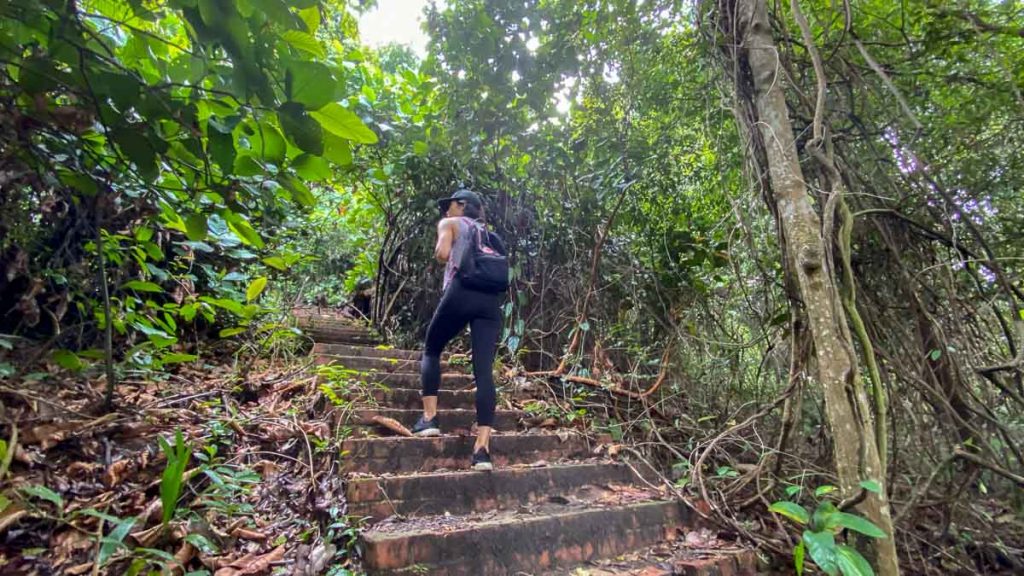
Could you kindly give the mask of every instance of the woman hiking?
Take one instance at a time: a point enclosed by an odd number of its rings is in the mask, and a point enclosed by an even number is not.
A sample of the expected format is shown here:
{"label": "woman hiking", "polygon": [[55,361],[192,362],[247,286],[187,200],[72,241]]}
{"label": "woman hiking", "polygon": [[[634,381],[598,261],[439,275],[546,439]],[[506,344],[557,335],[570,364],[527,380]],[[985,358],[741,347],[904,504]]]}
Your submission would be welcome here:
{"label": "woman hiking", "polygon": [[478,248],[494,253],[489,246],[493,246],[503,255],[505,250],[498,236],[486,232],[483,205],[480,195],[470,190],[460,189],[451,196],[437,201],[443,218],[438,222],[435,258],[445,264],[442,296],[427,330],[421,364],[423,414],[411,431],[418,436],[437,436],[441,434],[437,410],[437,399],[441,378],[440,357],[446,344],[460,333],[466,325],[470,326],[473,370],[476,386],[477,435],[473,449],[472,466],[474,470],[488,471],[493,469],[490,456],[489,443],[496,406],[496,392],[492,373],[499,331],[502,323],[500,305],[506,290],[496,291],[490,287],[483,290],[459,268],[473,265],[467,258],[472,258]]}

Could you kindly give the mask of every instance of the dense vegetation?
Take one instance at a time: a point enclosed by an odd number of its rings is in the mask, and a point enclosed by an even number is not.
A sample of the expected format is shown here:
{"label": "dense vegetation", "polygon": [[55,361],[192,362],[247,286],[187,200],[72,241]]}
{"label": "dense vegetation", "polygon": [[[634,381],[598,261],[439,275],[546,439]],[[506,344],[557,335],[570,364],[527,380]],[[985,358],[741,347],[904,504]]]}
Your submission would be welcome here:
{"label": "dense vegetation", "polygon": [[828,561],[810,540],[763,515],[768,504],[796,520],[820,499],[869,518],[891,536],[860,545],[880,573],[965,573],[1024,568],[1024,417],[1024,8],[1018,2],[628,1],[454,1],[427,11],[430,46],[422,59],[402,47],[362,47],[354,15],[363,7],[326,0],[13,1],[0,8],[0,311],[0,373],[16,387],[47,360],[75,373],[103,373],[110,403],[124,377],[157,375],[210,354],[228,338],[249,352],[299,344],[286,316],[293,304],[363,302],[369,319],[399,344],[416,345],[439,295],[439,269],[432,263],[434,200],[465,184],[485,194],[489,222],[505,238],[513,256],[515,287],[506,305],[500,357],[511,387],[535,378],[563,384],[547,408],[561,418],[610,432],[670,472],[678,487],[710,499],[720,520],[782,557],[799,540],[824,570]]}

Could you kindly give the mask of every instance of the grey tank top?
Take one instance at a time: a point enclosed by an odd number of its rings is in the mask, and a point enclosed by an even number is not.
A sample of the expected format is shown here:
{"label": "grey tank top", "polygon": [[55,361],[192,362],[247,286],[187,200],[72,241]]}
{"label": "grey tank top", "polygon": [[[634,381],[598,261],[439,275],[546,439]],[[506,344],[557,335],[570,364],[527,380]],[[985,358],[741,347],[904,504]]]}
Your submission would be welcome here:
{"label": "grey tank top", "polygon": [[471,234],[485,231],[483,225],[476,221],[466,217],[459,217],[457,221],[458,230],[457,235],[445,267],[443,286],[443,290],[446,291],[457,273],[459,265],[466,251],[471,245]]}

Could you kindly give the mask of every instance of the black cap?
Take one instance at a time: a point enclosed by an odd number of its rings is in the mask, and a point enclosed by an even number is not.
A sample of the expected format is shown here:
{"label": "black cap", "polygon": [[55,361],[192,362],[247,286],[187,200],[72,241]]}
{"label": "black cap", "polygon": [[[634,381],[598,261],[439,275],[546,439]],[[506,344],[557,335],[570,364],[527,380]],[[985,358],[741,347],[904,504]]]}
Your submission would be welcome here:
{"label": "black cap", "polygon": [[453,201],[459,201],[482,209],[483,206],[481,197],[476,192],[466,189],[460,189],[449,197],[437,200],[437,204],[442,211],[447,211],[448,205]]}

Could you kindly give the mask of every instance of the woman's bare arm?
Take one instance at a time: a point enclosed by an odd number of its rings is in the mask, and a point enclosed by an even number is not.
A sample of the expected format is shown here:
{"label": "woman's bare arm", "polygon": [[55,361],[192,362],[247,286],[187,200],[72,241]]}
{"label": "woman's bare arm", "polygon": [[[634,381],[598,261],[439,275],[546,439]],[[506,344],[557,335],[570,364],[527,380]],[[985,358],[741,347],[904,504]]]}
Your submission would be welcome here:
{"label": "woman's bare arm", "polygon": [[439,261],[444,263],[448,261],[450,254],[458,233],[457,218],[444,218],[438,222],[438,237],[435,249],[435,258]]}

